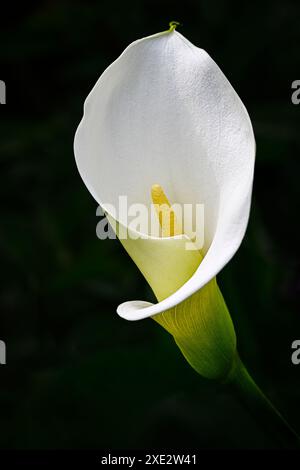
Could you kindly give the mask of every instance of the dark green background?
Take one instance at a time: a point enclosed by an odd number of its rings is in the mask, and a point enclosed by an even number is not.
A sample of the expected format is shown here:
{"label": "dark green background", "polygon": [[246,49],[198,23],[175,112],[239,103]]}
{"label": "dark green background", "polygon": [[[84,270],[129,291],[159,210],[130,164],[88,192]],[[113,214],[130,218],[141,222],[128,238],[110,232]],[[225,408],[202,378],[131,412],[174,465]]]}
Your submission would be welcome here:
{"label": "dark green background", "polygon": [[83,101],[100,74],[133,40],[166,29],[170,20],[182,22],[180,31],[195,44],[207,50],[220,66],[242,98],[251,116],[257,141],[257,161],[251,217],[246,237],[238,253],[218,278],[235,324],[241,357],[260,385],[296,429],[300,432],[300,412],[299,401],[300,367],[291,364],[291,342],[300,338],[299,298],[300,289],[299,238],[299,165],[300,144],[299,129],[300,107],[291,103],[291,82],[299,78],[299,2],[182,1],[180,7],[174,2],[136,1],[131,2],[45,1],[8,5],[1,12],[0,50],[0,78],[7,83],[7,105],[0,107],[1,207],[0,251],[1,257],[0,337],[7,343],[7,366],[0,366],[0,448],[144,448],[237,448],[272,447],[273,443],[227,390],[201,378],[186,363],[170,337],[152,320],[131,323],[121,319],[115,313],[117,305],[128,299],[151,299],[149,287],[118,241],[99,241],[96,237],[96,205],[83,184],[76,169],[72,150],[74,133],[81,118]]}

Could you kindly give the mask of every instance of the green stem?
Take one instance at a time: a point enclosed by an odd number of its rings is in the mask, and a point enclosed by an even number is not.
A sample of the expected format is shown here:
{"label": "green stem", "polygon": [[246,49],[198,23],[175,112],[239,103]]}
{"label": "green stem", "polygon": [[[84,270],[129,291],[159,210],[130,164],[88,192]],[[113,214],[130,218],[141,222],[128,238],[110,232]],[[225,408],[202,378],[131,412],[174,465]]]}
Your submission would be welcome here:
{"label": "green stem", "polygon": [[231,389],[233,390],[240,400],[248,409],[253,415],[253,416],[277,442],[280,447],[287,448],[300,449],[300,439],[295,432],[276,409],[256,384],[249,374],[239,357],[237,356],[234,367],[232,369],[226,381]]}

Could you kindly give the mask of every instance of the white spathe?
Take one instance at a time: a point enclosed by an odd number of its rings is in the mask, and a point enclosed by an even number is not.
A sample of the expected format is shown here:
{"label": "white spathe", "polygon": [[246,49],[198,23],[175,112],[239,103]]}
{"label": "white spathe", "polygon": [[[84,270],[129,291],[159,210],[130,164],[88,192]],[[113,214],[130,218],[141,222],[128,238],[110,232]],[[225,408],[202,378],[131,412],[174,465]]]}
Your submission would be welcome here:
{"label": "white spathe", "polygon": [[[205,233],[204,258],[202,262],[193,251],[185,250],[185,236],[162,239],[152,237],[136,240],[121,240],[125,248],[141,270],[160,301],[156,304],[140,301],[124,302],[117,310],[120,316],[129,320],[137,320],[158,314],[174,307],[198,291],[219,273],[237,250],[244,236],[249,216],[255,156],[255,141],[250,118],[238,95],[217,65],[205,51],[196,47],[176,31],[157,34],[134,42],[102,74],[85,102],[83,118],[76,132],[74,148],[78,169],[88,189],[99,204],[105,209],[105,204],[118,205],[118,196],[128,195],[128,204],[139,203],[150,204],[150,188],[155,183],[160,183],[172,203],[203,203],[205,207]],[[170,281],[162,293],[156,291],[169,277]]]}

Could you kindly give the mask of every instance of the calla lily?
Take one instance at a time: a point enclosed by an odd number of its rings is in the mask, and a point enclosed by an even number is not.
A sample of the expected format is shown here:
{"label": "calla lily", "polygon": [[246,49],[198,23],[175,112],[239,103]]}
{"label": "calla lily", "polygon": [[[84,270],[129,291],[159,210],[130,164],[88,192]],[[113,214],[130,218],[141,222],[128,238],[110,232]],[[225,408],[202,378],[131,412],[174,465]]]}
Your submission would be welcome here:
{"label": "calla lily", "polygon": [[[119,195],[127,195],[129,203],[149,203],[149,190],[155,182],[159,182],[173,202],[196,204],[203,203],[205,208],[205,242],[201,251],[186,249],[187,234],[167,237],[129,237],[121,241],[151,286],[159,302],[155,304],[138,300],[124,303],[118,307],[118,314],[129,321],[153,317],[172,334],[190,363],[205,376],[215,378],[226,374],[231,369],[236,343],[234,330],[224,301],[214,278],[232,257],[242,241],[248,221],[251,198],[255,153],[255,141],[250,118],[238,95],[217,65],[205,51],[195,46],[171,27],[171,30],[141,39],[131,44],[111,66],[102,74],[85,102],[84,116],[75,135],[75,153],[78,169],[87,187],[95,199],[105,210],[108,203],[116,206]],[[220,355],[216,361],[212,350],[220,350]],[[107,209],[108,218],[114,218]],[[201,355],[201,368],[198,363]]]}
{"label": "calla lily", "polygon": [[[235,332],[225,303],[216,281],[216,276],[236,252],[245,234],[250,209],[255,153],[255,141],[250,119],[241,100],[217,65],[205,51],[194,46],[171,25],[170,30],[133,42],[100,77],[85,102],[83,118],[76,132],[74,148],[78,169],[89,191],[100,205],[118,234],[124,228],[128,236],[120,240],[149,283],[158,300],[156,304],[139,300],[126,302],[118,307],[118,314],[129,321],[151,317],[171,333],[188,362],[203,376],[229,383],[267,428],[277,435],[288,446],[299,446],[299,438],[255,384],[237,355]],[[117,207],[119,196],[126,195],[129,203],[151,205],[150,192],[152,187],[152,201],[158,210],[162,232],[161,236],[140,232],[126,224],[111,211],[110,207]],[[201,249],[195,245],[193,237],[177,223],[175,210],[167,198],[166,193],[173,203],[196,205],[202,203],[205,208],[205,240]],[[160,217],[160,211],[168,212],[171,222],[166,226]],[[200,229],[196,224],[195,233]]]}

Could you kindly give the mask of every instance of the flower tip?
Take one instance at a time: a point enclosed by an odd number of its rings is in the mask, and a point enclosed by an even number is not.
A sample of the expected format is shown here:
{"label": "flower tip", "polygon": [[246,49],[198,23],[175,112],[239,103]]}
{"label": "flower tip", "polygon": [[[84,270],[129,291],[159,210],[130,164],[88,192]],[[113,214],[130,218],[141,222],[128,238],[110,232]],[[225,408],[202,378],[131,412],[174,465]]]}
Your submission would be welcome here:
{"label": "flower tip", "polygon": [[182,25],[178,22],[176,21],[172,21],[170,22],[169,23],[169,32],[173,32],[176,28],[176,27]]}

